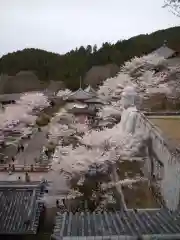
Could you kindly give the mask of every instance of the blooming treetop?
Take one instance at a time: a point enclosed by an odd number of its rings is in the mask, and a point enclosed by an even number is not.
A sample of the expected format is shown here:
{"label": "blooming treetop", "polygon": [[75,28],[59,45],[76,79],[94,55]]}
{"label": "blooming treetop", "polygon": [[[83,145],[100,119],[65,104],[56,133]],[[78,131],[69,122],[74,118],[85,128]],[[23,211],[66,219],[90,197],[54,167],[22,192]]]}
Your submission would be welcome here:
{"label": "blooming treetop", "polygon": [[25,105],[32,108],[29,108],[32,110],[37,107],[39,108],[43,108],[49,105],[48,99],[47,98],[43,93],[39,92],[36,92],[32,93],[26,93],[22,94],[22,95],[19,101],[17,101],[18,104]]}
{"label": "blooming treetop", "polygon": [[67,89],[63,90],[59,90],[57,94],[58,97],[63,97],[61,98],[68,96],[71,92],[71,90]]}
{"label": "blooming treetop", "polygon": [[0,114],[0,128],[4,128],[9,126],[13,124],[15,125],[19,123],[19,122],[23,122],[27,123],[31,122],[35,120],[35,116],[32,116],[31,114],[34,108],[35,109],[36,108],[41,109],[49,105],[49,103],[46,97],[41,93],[26,93],[21,95],[20,100],[19,100],[14,104],[7,105],[4,110]]}
{"label": "blooming treetop", "polygon": [[[111,129],[105,128],[101,131],[92,130],[88,131],[81,137],[79,137],[79,142],[83,145],[73,149],[72,145],[64,147],[60,146],[55,150],[54,161],[60,161],[60,166],[69,176],[69,174],[86,172],[93,163],[105,165],[113,162],[124,156],[129,157],[137,154],[147,136],[135,127],[139,116],[135,106],[137,103],[137,97],[139,93],[144,92],[146,88],[148,88],[150,84],[148,78],[146,83],[141,83],[145,67],[150,73],[153,66],[159,63],[163,59],[155,59],[153,55],[152,57],[136,58],[130,62],[126,63],[117,77],[106,80],[99,90],[99,95],[100,95],[108,100],[114,100],[111,104],[104,107],[101,112],[102,116],[110,112],[118,115],[118,111],[122,114],[121,118],[121,122],[116,125]],[[140,72],[138,80],[133,78],[132,74],[134,74],[136,70]],[[154,79],[154,85],[157,85],[157,80]]]}
{"label": "blooming treetop", "polygon": [[60,162],[59,167],[69,176],[73,177],[74,174],[82,174],[86,173],[91,165],[94,164],[102,165],[106,166],[106,163],[110,164],[122,157],[127,156],[129,157],[137,154],[143,143],[146,138],[145,134],[143,134],[137,129],[135,130],[136,121],[138,121],[138,115],[135,107],[129,107],[128,109],[123,111],[122,117],[122,121],[111,129],[106,128],[102,131],[98,131],[92,130],[85,133],[83,137],[79,137],[79,141],[82,145],[74,149],[71,145],[66,147],[58,146],[54,154],[54,162]]}
{"label": "blooming treetop", "polygon": [[51,120],[50,125],[49,123],[49,128],[48,132],[49,136],[49,140],[57,144],[63,136],[64,137],[68,137],[77,133],[83,133],[88,131],[88,126],[85,124],[81,124],[77,122],[74,115],[66,112],[67,111],[63,108],[61,108],[59,112],[55,114],[55,115]]}
{"label": "blooming treetop", "polygon": [[[149,87],[150,88],[157,88],[164,80],[167,75],[159,75],[157,76],[154,69],[162,65],[163,65],[166,70],[168,68],[167,67],[165,59],[161,57],[159,57],[152,55],[142,57],[138,58],[137,57],[125,63],[123,67],[121,68],[119,73],[116,77],[108,79],[103,84],[98,91],[99,95],[107,99],[108,100],[112,100],[116,95],[116,98],[121,98],[121,94],[123,90],[126,86],[134,86],[141,95],[143,95],[143,93],[148,92]],[[167,86],[163,86],[165,93],[167,90]]]}
{"label": "blooming treetop", "polygon": [[[158,93],[163,93],[167,95],[167,96],[176,94],[173,91],[180,89],[180,84],[178,85],[175,77],[172,84],[171,76],[176,73],[180,71],[178,66],[168,66],[167,62],[164,58],[156,56],[150,53],[149,55],[141,57],[136,57],[129,61],[124,64],[121,68],[119,73],[116,77],[107,79],[99,89],[98,93],[100,97],[110,102],[111,102],[108,109],[106,107],[101,110],[99,114],[102,117],[107,117],[108,113],[110,116],[112,111],[113,114],[114,108],[116,111],[119,107],[119,114],[121,114],[121,102],[119,101],[124,88],[128,86],[132,86],[135,87],[138,94],[142,99],[146,96],[150,96],[151,94]],[[177,85],[176,89],[172,88]]]}
{"label": "blooming treetop", "polygon": [[[152,94],[154,91],[169,94],[168,85],[166,78],[169,73],[173,69],[168,69],[168,72],[163,59],[151,55],[140,58],[135,58],[125,64],[121,69],[120,73],[114,78],[107,79],[97,93],[103,98],[111,102],[102,109],[99,115],[102,117],[106,117],[110,115],[121,114],[121,122],[112,127],[111,129],[105,128],[101,131],[91,130],[85,130],[85,134],[81,137],[79,137],[79,145],[75,149],[72,145],[64,146],[60,145],[56,147],[53,157],[52,169],[56,172],[60,170],[64,172],[68,179],[71,179],[78,176],[83,182],[83,177],[92,165],[97,165],[101,167],[100,169],[107,169],[110,164],[125,158],[130,160],[132,156],[138,155],[144,146],[146,146],[147,135],[142,130],[139,121],[140,116],[136,107],[138,100],[137,96],[143,96]],[[66,136],[69,130],[76,129],[82,130],[81,127],[75,127],[76,123],[69,123],[64,124],[62,131],[59,127],[58,131],[52,131],[52,135],[57,134],[54,132],[59,132]],[[167,72],[167,76],[156,74],[156,68],[163,64]],[[115,184],[128,184],[138,180],[126,179]]]}
{"label": "blooming treetop", "polygon": [[110,116],[121,116],[122,111],[123,109],[121,105],[120,101],[116,102],[112,102],[111,105],[104,106],[97,114],[99,117],[105,119],[109,117]]}
{"label": "blooming treetop", "polygon": [[[60,146],[56,149],[55,156],[56,161],[60,155],[60,165],[64,171],[70,174],[74,172],[86,172],[89,166],[93,163],[105,164],[107,162],[117,161],[120,157],[127,156],[129,157],[137,153],[143,144],[147,136],[136,127],[139,116],[137,112],[136,107],[138,100],[137,96],[144,96],[151,93],[156,90],[161,92],[168,93],[168,86],[165,80],[165,75],[156,75],[155,69],[164,64],[164,68],[167,68],[164,59],[153,55],[150,55],[139,58],[135,58],[130,61],[125,63],[120,72],[115,78],[111,78],[106,80],[97,93],[102,97],[111,102],[111,104],[105,106],[99,114],[102,117],[106,117],[113,114],[122,114],[121,118],[121,122],[110,129],[105,128],[103,131],[97,131],[93,130],[85,132],[84,136],[79,137],[79,142],[84,146],[80,146],[75,149],[71,146],[64,147]],[[62,154],[63,150],[67,153]],[[127,108],[126,111],[122,109]]]}

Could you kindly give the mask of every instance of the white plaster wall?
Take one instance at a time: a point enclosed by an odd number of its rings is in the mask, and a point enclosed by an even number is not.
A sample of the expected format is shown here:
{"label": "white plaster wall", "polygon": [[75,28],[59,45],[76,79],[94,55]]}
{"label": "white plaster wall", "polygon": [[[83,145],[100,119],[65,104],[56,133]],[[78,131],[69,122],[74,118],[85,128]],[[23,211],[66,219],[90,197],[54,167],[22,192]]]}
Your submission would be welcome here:
{"label": "white plaster wall", "polygon": [[[152,140],[152,146],[154,151],[158,157],[160,161],[164,164],[164,170],[163,175],[161,172],[161,176],[164,178],[160,181],[160,187],[161,193],[166,203],[166,205],[169,209],[173,210],[177,209],[179,203],[180,189],[180,160],[178,154],[177,155],[173,154],[173,151],[168,148],[168,144],[165,141],[160,133],[156,127],[152,128],[152,124],[149,121],[144,115],[140,113],[141,119],[139,117],[139,122],[141,125],[141,127],[144,132],[148,132]],[[159,167],[156,168],[156,172],[158,168]]]}

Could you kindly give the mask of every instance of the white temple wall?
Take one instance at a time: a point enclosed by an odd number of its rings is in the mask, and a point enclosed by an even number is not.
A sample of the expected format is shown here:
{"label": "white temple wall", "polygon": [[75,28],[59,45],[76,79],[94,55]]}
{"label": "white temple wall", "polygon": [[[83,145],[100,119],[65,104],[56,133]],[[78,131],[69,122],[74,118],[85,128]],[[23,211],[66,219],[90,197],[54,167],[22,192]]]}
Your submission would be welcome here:
{"label": "white temple wall", "polygon": [[[175,210],[178,206],[179,202],[180,190],[180,151],[179,153],[175,151],[175,147],[173,148],[168,142],[156,126],[151,123],[142,113],[139,113],[139,115],[137,123],[137,127],[139,127],[145,132],[149,134],[151,141],[152,145],[152,149],[156,157],[152,156],[154,168],[153,172],[158,180],[159,177],[159,184],[161,192],[162,195],[166,203],[166,206],[170,209]],[[158,157],[158,159],[162,164],[158,163],[157,159]]]}

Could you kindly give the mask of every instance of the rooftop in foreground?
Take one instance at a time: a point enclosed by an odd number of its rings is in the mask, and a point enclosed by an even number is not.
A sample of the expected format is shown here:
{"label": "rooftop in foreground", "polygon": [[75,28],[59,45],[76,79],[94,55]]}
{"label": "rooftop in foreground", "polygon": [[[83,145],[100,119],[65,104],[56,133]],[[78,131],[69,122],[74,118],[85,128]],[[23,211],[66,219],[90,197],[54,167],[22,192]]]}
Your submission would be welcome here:
{"label": "rooftop in foreground", "polygon": [[179,147],[180,145],[180,116],[148,116],[149,119],[154,125],[158,127],[163,134],[167,136],[167,137],[175,146]]}
{"label": "rooftop in foreground", "polygon": [[180,212],[171,213],[166,209],[155,209],[153,210],[139,210],[136,212],[133,210],[124,211],[91,213],[87,212],[77,213],[73,214],[72,212],[68,213],[66,212],[62,214],[58,213],[56,218],[56,222],[52,239],[56,240],[65,238],[70,239],[76,237],[86,239],[84,238],[94,239],[95,237],[110,239],[153,239],[155,237],[154,239],[179,239],[180,237]]}
{"label": "rooftop in foreground", "polygon": [[39,201],[43,194],[41,186],[43,186],[37,182],[32,182],[28,183],[22,182],[0,182],[0,235],[19,235],[32,234],[36,234],[39,223],[39,219],[43,204]]}

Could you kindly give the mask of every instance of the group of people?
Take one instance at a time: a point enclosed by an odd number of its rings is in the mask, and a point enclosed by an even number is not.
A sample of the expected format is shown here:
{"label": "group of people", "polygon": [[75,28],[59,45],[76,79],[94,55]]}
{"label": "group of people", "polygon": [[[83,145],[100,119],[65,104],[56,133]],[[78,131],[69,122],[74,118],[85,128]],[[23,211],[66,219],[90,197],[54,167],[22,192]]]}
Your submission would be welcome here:
{"label": "group of people", "polygon": [[9,172],[9,174],[15,171],[15,167],[14,164],[9,164],[8,170]]}
{"label": "group of people", "polygon": [[23,144],[19,144],[21,145],[18,145],[17,150],[17,152],[18,154],[21,150],[23,153],[24,149],[24,148]]}
{"label": "group of people", "polygon": [[[24,150],[24,146],[21,144],[17,146],[17,153],[20,153],[21,150],[23,153]],[[15,157],[13,155],[11,159],[14,164],[15,161]],[[9,165],[10,165],[10,164],[9,163]]]}

